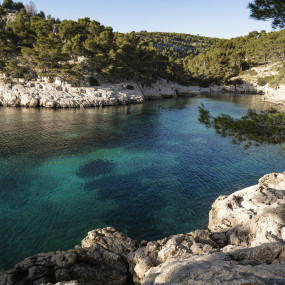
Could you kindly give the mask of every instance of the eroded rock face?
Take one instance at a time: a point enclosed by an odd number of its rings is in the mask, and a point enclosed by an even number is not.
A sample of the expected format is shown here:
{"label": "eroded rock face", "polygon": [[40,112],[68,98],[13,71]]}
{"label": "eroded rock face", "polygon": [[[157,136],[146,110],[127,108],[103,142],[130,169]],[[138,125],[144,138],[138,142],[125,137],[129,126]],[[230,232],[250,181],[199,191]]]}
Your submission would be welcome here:
{"label": "eroded rock face", "polygon": [[145,99],[157,99],[167,97],[175,97],[179,94],[191,96],[197,96],[188,87],[182,86],[175,83],[168,83],[164,79],[151,86],[147,86],[143,87],[139,84],[134,82],[130,82],[118,84],[104,84],[94,87],[73,87],[69,84],[62,82],[58,79],[53,82],[49,82],[48,78],[43,78],[38,81],[22,82],[22,84],[4,84],[0,79],[0,105],[5,106],[37,107],[58,108],[96,107],[110,105],[122,105],[134,103],[140,103],[145,101]]}
{"label": "eroded rock face", "polygon": [[128,265],[125,259],[121,256],[113,252],[106,250],[99,245],[95,245],[91,248],[86,249],[80,248],[66,252],[61,251],[41,254],[26,259],[10,270],[5,272],[0,275],[0,284],[3,285],[25,284],[29,285],[50,284],[54,284],[60,282],[74,281],[68,285],[76,284],[75,281],[84,285],[96,285],[107,284],[111,285],[116,284],[127,284],[129,278]]}
{"label": "eroded rock face", "polygon": [[87,237],[82,240],[82,248],[88,248],[100,245],[103,248],[107,250],[123,256],[127,257],[130,252],[134,252],[137,247],[137,242],[117,231],[111,227],[106,228],[94,230],[89,232],[88,233]]}
{"label": "eroded rock face", "polygon": [[263,91],[264,95],[262,98],[263,101],[272,103],[276,104],[285,105],[285,85],[281,85],[276,88],[271,88],[267,86],[263,87]]}
{"label": "eroded rock face", "polygon": [[278,174],[274,173],[265,176],[259,180],[259,184],[236,192],[228,196],[222,196],[217,199],[212,206],[209,216],[209,229],[213,232],[226,231],[229,242],[229,244],[242,246],[246,247],[251,246],[255,246],[269,242],[275,242],[281,240],[285,240],[285,173]]}
{"label": "eroded rock face", "polygon": [[128,259],[130,266],[130,272],[132,273],[134,280],[137,284],[140,284],[147,274],[150,269],[164,263],[169,259],[174,257],[192,254],[197,255],[203,254],[211,252],[216,252],[219,247],[216,242],[212,239],[207,231],[201,230],[197,230],[187,234],[181,234],[172,236],[161,240],[148,242],[142,242],[137,250],[128,254]]}
{"label": "eroded rock face", "polygon": [[216,253],[200,255],[188,255],[180,256],[169,259],[159,266],[151,268],[147,273],[141,284],[146,285],[160,284],[169,285],[181,284],[183,285],[202,284],[229,285],[252,284],[285,284],[285,269],[284,258],[279,257],[285,253],[285,248],[283,244],[277,243],[275,244],[267,244],[259,247],[235,251],[234,253],[224,253],[220,252]]}

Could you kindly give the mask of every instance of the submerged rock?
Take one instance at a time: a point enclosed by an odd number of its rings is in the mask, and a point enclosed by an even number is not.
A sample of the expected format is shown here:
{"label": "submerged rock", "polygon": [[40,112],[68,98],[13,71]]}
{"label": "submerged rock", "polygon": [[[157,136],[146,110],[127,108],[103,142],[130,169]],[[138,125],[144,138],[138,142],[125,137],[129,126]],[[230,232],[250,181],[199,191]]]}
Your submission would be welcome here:
{"label": "submerged rock", "polygon": [[213,203],[209,221],[209,230],[197,230],[191,233],[175,235],[158,241],[142,241],[140,244],[110,227],[89,232],[87,237],[83,239],[81,247],[77,246],[74,250],[46,253],[27,258],[8,271],[0,271],[0,285],[50,285],[55,284],[59,285],[140,284],[148,285],[159,284],[244,284],[285,284],[285,238],[284,234],[285,192],[285,173],[274,173],[265,176],[259,180],[259,184],[236,192],[228,196],[221,196]]}

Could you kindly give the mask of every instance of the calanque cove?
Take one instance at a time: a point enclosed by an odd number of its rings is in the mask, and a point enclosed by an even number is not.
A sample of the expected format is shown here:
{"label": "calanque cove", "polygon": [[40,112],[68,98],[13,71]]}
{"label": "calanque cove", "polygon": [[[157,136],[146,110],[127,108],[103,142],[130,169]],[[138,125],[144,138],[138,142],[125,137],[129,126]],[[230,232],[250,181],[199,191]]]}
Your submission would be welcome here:
{"label": "calanque cove", "polygon": [[[25,5],[21,2],[6,0],[0,2],[0,234],[3,235],[5,253],[0,255],[0,285],[193,285],[197,284],[230,285],[285,285],[285,174],[284,170],[285,46],[284,1],[254,1],[248,4],[253,19],[262,20],[269,18],[275,31],[254,31],[245,36],[226,39],[178,33],[142,32],[120,33],[87,17],[75,20],[61,20],[37,11],[33,2]],[[208,105],[213,115],[222,114],[232,123],[245,114],[245,107],[256,120],[256,134],[234,133],[227,123],[221,124],[225,129],[217,128],[217,120],[207,111]],[[183,232],[170,229],[170,235],[163,235],[167,228],[175,225],[175,216],[185,215],[181,227],[183,231],[189,225],[199,225]],[[71,241],[78,241],[68,250],[50,251],[49,243],[56,239],[58,234],[60,241],[69,241],[68,246],[56,244],[61,249],[68,249]],[[150,240],[136,239],[127,230],[143,235],[148,222],[154,229]],[[78,240],[78,228],[89,228],[81,221],[87,217],[90,224],[99,226],[86,230]],[[199,109],[204,111],[212,120],[212,125],[201,124],[201,112],[198,120]],[[36,240],[35,248],[49,248],[44,252],[22,249],[22,245],[31,245]],[[237,149],[227,147],[234,135],[239,139]],[[140,211],[127,211],[142,205],[142,222],[135,216]],[[193,204],[182,204],[190,195],[197,195]],[[197,216],[198,211],[206,208],[211,209],[205,222],[205,213]],[[239,147],[250,140],[251,153]],[[118,216],[124,214],[129,223],[126,227]],[[278,15],[268,15],[268,4]],[[234,156],[222,156],[217,147]],[[193,189],[187,189],[186,180],[193,182]],[[193,219],[199,216],[195,222],[187,224],[184,220]],[[274,134],[275,142],[270,141],[267,134]],[[244,120],[244,129],[252,122]],[[192,208],[195,203],[200,205],[197,211]],[[260,113],[266,115],[266,120],[260,119]],[[79,246],[75,244],[87,234]],[[246,171],[255,171],[248,177]],[[277,135],[273,128],[281,130]],[[150,200],[159,200],[153,205]],[[264,142],[270,142],[262,149]],[[137,167],[137,172],[130,171]]]}

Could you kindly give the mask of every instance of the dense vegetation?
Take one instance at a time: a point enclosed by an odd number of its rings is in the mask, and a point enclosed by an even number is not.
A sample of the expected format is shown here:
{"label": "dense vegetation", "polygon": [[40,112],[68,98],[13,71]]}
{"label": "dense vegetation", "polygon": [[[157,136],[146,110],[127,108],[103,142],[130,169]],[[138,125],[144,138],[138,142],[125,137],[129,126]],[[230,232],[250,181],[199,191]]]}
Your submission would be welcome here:
{"label": "dense vegetation", "polygon": [[[227,40],[182,34],[164,33],[133,32],[128,34],[114,33],[111,27],[105,27],[98,22],[88,18],[78,19],[78,21],[53,19],[50,15],[46,16],[44,12],[37,13],[33,3],[25,6],[20,2],[14,2],[10,0],[4,0],[0,9],[0,71],[6,75],[7,81],[11,78],[23,78],[30,80],[40,76],[52,78],[56,76],[74,83],[87,80],[93,85],[98,84],[98,79],[110,80],[108,81],[131,79],[138,80],[146,84],[153,82],[159,78],[164,78],[185,84],[199,84],[203,86],[213,82],[220,83],[227,83],[234,77],[253,66],[276,61],[285,61],[285,30],[271,33],[261,32],[253,32],[246,36]],[[8,12],[16,17],[13,21],[7,22]],[[10,11],[6,9],[13,9],[17,12]]]}
{"label": "dense vegetation", "polygon": [[[132,78],[148,82],[153,81],[160,77],[167,77],[168,58],[158,53],[152,48],[140,43],[140,39],[135,33],[125,34],[115,34],[111,27],[106,27],[97,22],[88,18],[78,19],[78,21],[65,20],[61,22],[52,18],[49,16],[28,14],[26,9],[21,9],[13,21],[6,26],[6,22],[2,21],[0,27],[0,69],[9,77],[18,78],[23,77],[28,80],[37,76],[60,77],[71,82],[81,81],[86,74],[102,74],[109,79],[127,79]],[[4,17],[6,12],[0,6],[0,12]],[[97,83],[91,76],[90,82]]]}
{"label": "dense vegetation", "polygon": [[227,136],[233,137],[232,142],[236,144],[244,144],[244,148],[246,149],[254,143],[258,145],[262,143],[275,144],[281,144],[285,142],[285,113],[273,109],[259,112],[249,109],[247,114],[241,118],[237,119],[225,114],[222,114],[214,118],[206,108],[202,104],[199,108],[200,118],[199,116],[199,121],[209,128],[212,127],[215,129],[216,133],[226,137]]}
{"label": "dense vegetation", "polygon": [[193,56],[189,56],[183,59],[184,69],[195,78],[210,82],[221,82],[225,83],[233,77],[238,75],[243,71],[247,70],[252,67],[272,62],[285,61],[285,30],[280,30],[282,31],[267,33],[264,30],[259,33],[255,31],[250,33],[244,37],[239,37],[228,40],[224,40],[211,47],[209,51],[201,53],[193,59]]}
{"label": "dense vegetation", "polygon": [[152,32],[142,31],[137,34],[141,40],[150,46],[156,48],[158,52],[166,56],[170,56],[172,59],[176,59],[183,58],[189,55],[195,56],[204,51],[204,52],[210,49],[214,45],[222,39],[215,38],[205,37],[197,35],[181,34],[177,33],[168,33]]}

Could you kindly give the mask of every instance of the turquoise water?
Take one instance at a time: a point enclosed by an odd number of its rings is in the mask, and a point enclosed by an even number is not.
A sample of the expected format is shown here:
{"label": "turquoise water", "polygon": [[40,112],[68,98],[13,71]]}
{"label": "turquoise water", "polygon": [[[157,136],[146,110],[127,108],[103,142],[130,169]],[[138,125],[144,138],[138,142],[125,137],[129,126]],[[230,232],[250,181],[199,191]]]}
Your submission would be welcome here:
{"label": "turquoise water", "polygon": [[267,173],[285,171],[285,152],[278,146],[267,146],[253,147],[246,151],[240,146],[231,144],[229,138],[223,138],[198,123],[198,107],[201,102],[215,114],[223,112],[236,116],[244,115],[248,108],[266,109],[272,105],[260,103],[258,96],[232,95],[220,95],[212,97],[183,98],[149,102],[143,104],[93,109],[56,110],[40,109],[0,108],[0,124],[1,128],[0,143],[0,268],[8,268],[26,257],[37,253],[72,248],[84,238],[89,230],[109,226],[113,226],[135,239],[158,239],[172,234],[188,232],[205,226],[211,205],[217,197],[256,183],[259,177]]}

